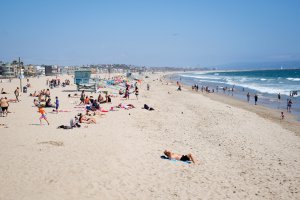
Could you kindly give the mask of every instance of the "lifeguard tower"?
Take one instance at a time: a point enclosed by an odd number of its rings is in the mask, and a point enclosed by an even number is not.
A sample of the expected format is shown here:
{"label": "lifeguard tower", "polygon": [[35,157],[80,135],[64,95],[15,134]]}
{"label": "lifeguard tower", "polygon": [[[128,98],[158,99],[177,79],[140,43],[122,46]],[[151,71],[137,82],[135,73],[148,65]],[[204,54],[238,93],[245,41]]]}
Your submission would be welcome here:
{"label": "lifeguard tower", "polygon": [[91,80],[91,70],[76,70],[75,73],[74,82],[77,86],[77,91],[84,90],[95,92],[96,90],[96,82]]}

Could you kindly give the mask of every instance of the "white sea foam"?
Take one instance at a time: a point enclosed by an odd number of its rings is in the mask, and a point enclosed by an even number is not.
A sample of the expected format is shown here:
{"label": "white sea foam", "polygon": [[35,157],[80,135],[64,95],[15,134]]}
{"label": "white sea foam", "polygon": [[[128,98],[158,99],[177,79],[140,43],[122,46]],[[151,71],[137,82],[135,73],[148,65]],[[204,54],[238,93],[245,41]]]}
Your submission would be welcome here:
{"label": "white sea foam", "polygon": [[286,78],[287,80],[294,81],[300,81],[300,78]]}
{"label": "white sea foam", "polygon": [[204,79],[215,80],[219,80],[222,78],[216,77],[205,76],[201,76],[187,75],[185,74],[180,76],[190,78]]}
{"label": "white sea foam", "polygon": [[219,81],[209,80],[199,80],[199,82],[203,82],[214,83],[222,84],[226,84],[226,82]]}
{"label": "white sea foam", "polygon": [[300,81],[300,78],[285,78],[277,77],[272,79],[272,78],[253,77],[233,76],[220,76],[204,74],[193,74],[189,75],[185,74],[181,76],[183,76],[189,78],[197,78],[198,82],[201,83],[205,84],[205,82],[220,85],[220,86],[225,84],[230,85],[234,85],[255,90],[260,93],[264,93],[275,94],[281,93],[283,95],[289,95],[290,91],[299,90],[300,88],[300,87],[297,82],[287,84],[286,80],[293,81]]}
{"label": "white sea foam", "polygon": [[282,88],[276,87],[278,88],[272,87],[271,87],[260,85],[254,83],[250,83],[246,84],[247,83],[241,83],[233,81],[228,81],[227,84],[240,86],[241,87],[252,89],[262,93],[276,94],[280,93],[285,95],[289,95],[289,94],[291,90],[290,88]]}

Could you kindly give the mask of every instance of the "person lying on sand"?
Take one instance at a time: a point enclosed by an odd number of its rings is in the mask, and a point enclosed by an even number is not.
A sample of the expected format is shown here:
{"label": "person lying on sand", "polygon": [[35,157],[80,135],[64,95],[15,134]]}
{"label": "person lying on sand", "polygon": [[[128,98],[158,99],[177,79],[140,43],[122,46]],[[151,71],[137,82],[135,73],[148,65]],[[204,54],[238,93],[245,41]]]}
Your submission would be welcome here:
{"label": "person lying on sand", "polygon": [[79,98],[79,97],[76,93],[72,96],[71,94],[68,94],[68,98]]}
{"label": "person lying on sand", "polygon": [[111,99],[110,95],[106,94],[105,97],[105,99],[101,101],[100,100],[100,104],[109,103],[111,103]]}
{"label": "person lying on sand", "polygon": [[76,115],[74,119],[73,118],[70,120],[70,124],[69,126],[67,125],[61,125],[56,128],[59,129],[67,129],[80,128],[81,126],[79,123],[78,117]]}
{"label": "person lying on sand", "polygon": [[167,158],[172,159],[183,161],[185,162],[186,161],[192,161],[195,165],[195,161],[192,155],[193,154],[182,155],[174,153],[170,152],[172,151],[165,150],[164,153],[165,156],[167,156]]}
{"label": "person lying on sand", "polygon": [[96,124],[96,119],[91,117],[88,117],[84,115],[83,116],[81,112],[79,115],[79,123],[84,123],[89,124],[93,123]]}
{"label": "person lying on sand", "polygon": [[9,127],[5,124],[0,124],[0,128],[7,128]]}
{"label": "person lying on sand", "polygon": [[143,105],[145,106],[141,108],[144,109],[151,111],[155,109],[151,107],[146,104]]}
{"label": "person lying on sand", "polygon": [[135,108],[135,106],[131,104],[127,104],[127,105],[123,103],[121,103],[117,106],[115,107],[119,108],[123,108],[127,110],[130,109]]}

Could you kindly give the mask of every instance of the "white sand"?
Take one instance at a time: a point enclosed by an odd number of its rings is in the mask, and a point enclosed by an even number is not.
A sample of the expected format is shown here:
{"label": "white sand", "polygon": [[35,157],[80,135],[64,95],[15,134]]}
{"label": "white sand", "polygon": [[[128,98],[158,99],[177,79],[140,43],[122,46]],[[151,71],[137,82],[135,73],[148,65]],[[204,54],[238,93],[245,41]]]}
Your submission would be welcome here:
{"label": "white sand", "polygon": [[[13,112],[6,117],[0,117],[0,124],[7,124],[9,128],[0,128],[0,200],[17,199],[73,199],[215,199],[300,199],[300,138],[294,133],[275,123],[246,110],[212,100],[205,96],[187,91],[177,92],[175,85],[168,85],[155,79],[160,75],[151,75],[141,86],[139,100],[132,95],[129,101],[112,98],[113,104],[103,105],[107,109],[121,102],[134,104],[137,108],[130,110],[121,110],[107,113],[105,117],[97,118],[97,124],[84,128],[69,130],[55,129],[60,125],[69,123],[70,118],[80,111],[69,102],[80,101],[74,98],[67,99],[68,92],[61,91],[75,89],[74,85],[67,88],[58,88],[51,90],[51,97],[59,96],[62,109],[72,110],[72,112],[54,114],[48,113],[50,125],[39,126],[37,108],[33,107],[33,98],[28,95],[36,89],[46,88],[45,77],[31,80],[32,85],[27,94],[22,94],[20,103],[11,103],[9,110]],[[165,148],[181,154],[192,153],[199,162],[195,165],[160,159]],[[20,84],[17,79],[10,83],[0,83],[0,88],[4,87],[11,94],[2,96],[13,97],[13,91]],[[141,108],[145,103],[157,109],[151,112]],[[151,91],[146,91],[146,82],[151,84]]]}

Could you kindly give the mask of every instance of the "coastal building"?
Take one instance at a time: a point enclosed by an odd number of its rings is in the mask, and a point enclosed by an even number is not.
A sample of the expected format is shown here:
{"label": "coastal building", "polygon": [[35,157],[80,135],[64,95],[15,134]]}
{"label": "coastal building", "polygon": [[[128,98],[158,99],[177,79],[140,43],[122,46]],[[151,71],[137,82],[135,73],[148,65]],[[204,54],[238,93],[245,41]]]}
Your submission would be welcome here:
{"label": "coastal building", "polygon": [[29,76],[36,76],[37,74],[37,68],[33,65],[27,65],[25,66],[24,67],[24,74],[26,77]]}
{"label": "coastal building", "polygon": [[45,75],[47,76],[51,76],[58,75],[60,72],[60,68],[56,65],[43,65],[43,66],[45,69]]}
{"label": "coastal building", "polygon": [[36,75],[39,76],[45,76],[45,68],[39,65],[37,65],[35,66],[36,70]]}
{"label": "coastal building", "polygon": [[17,73],[17,69],[16,66],[12,65],[8,63],[1,63],[0,66],[0,73],[1,77],[6,78],[11,78],[16,77]]}

